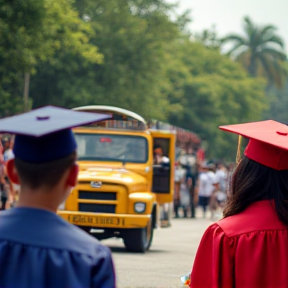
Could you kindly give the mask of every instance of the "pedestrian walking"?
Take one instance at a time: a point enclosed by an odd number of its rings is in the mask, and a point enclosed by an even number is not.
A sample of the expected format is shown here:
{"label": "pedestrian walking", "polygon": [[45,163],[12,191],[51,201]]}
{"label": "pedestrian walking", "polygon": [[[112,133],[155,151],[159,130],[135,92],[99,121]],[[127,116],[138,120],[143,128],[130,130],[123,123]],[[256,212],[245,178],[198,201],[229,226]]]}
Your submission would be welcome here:
{"label": "pedestrian walking", "polygon": [[206,216],[207,209],[209,206],[210,199],[213,192],[215,188],[213,184],[215,181],[215,174],[212,170],[212,166],[211,165],[206,163],[207,162],[203,162],[200,167],[200,171],[197,186],[198,193],[199,199],[199,206],[202,208],[203,212],[203,218],[207,217]]}
{"label": "pedestrian walking", "polygon": [[76,143],[72,132],[69,128],[94,122],[110,117],[100,114],[78,112],[60,108],[48,106],[20,115],[0,120],[0,132],[16,134],[13,150],[15,158],[7,161],[7,172],[12,182],[21,185],[21,191],[17,207],[0,212],[0,287],[11,288],[58,288],[62,287],[81,288],[85,287],[115,288],[115,274],[110,250],[85,232],[56,215],[59,205],[64,202],[71,190],[77,183],[78,167],[76,163]]}
{"label": "pedestrian walking", "polygon": [[210,287],[221,288],[231,287],[240,288],[254,287],[269,288],[288,288],[288,276],[287,272],[288,260],[288,143],[288,126],[275,121],[269,120],[258,122],[226,126],[219,127],[220,129],[247,137],[249,142],[245,150],[245,154],[233,173],[231,191],[223,212],[225,218],[213,224],[204,233],[197,252],[191,274],[190,288],[206,288]]}
{"label": "pedestrian walking", "polygon": [[179,218],[179,210],[181,207],[181,184],[183,183],[185,176],[186,170],[184,169],[183,168],[179,161],[176,161],[175,164],[175,171],[174,175],[175,175],[174,181],[175,179],[174,186],[174,201],[173,205],[175,218]]}
{"label": "pedestrian walking", "polygon": [[4,150],[4,148],[2,144],[2,135],[0,135],[0,210],[4,210],[5,208],[7,199],[6,198],[4,194],[4,185],[6,181],[5,180],[5,167],[3,154]]}
{"label": "pedestrian walking", "polygon": [[3,159],[1,153],[1,143],[0,146],[0,199],[1,201],[0,210],[5,210],[6,208],[6,203],[8,198],[7,189],[6,181],[5,176],[5,168]]}
{"label": "pedestrian walking", "polygon": [[186,167],[187,171],[186,176],[186,181],[189,188],[190,200],[190,213],[191,218],[195,218],[195,210],[196,206],[195,199],[195,190],[198,174],[197,156],[193,149],[190,147],[188,150],[186,157]]}
{"label": "pedestrian walking", "polygon": [[222,163],[217,163],[216,168],[215,174],[217,179],[219,182],[219,190],[225,192],[226,192],[227,188],[227,184],[228,174],[227,170],[224,164]]}
{"label": "pedestrian walking", "polygon": [[5,210],[7,206],[7,202],[9,198],[10,187],[8,177],[4,175],[5,176],[0,178],[4,180],[0,181],[2,182],[1,187],[1,205],[0,210]]}

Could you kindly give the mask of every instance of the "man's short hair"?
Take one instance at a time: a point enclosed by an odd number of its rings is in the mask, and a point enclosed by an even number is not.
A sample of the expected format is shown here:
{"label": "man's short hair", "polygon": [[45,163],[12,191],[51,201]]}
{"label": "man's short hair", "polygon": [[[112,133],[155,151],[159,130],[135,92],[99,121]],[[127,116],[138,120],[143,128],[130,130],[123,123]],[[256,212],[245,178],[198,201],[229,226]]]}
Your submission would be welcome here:
{"label": "man's short hair", "polygon": [[164,150],[163,149],[160,145],[154,145],[154,146],[153,150],[158,149]]}
{"label": "man's short hair", "polygon": [[29,163],[22,160],[16,157],[15,158],[15,166],[19,174],[20,182],[32,189],[36,189],[40,187],[44,187],[51,188],[55,187],[59,182],[66,170],[73,166],[76,160],[76,151],[67,156],[53,161],[42,163]]}

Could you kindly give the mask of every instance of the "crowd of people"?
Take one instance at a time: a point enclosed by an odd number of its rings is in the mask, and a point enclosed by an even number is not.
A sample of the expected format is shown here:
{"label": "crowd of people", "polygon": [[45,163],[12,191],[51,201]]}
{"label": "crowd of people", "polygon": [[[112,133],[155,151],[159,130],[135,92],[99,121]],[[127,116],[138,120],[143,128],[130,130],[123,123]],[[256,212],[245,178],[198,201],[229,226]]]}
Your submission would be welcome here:
{"label": "crowd of people", "polygon": [[[174,208],[174,215],[177,219],[181,214],[186,217],[196,218],[195,211],[197,206],[201,207],[203,212],[203,217],[206,217],[206,213],[209,209],[212,220],[217,218],[227,198],[228,184],[228,179],[234,166],[233,165],[228,166],[221,162],[217,163],[202,161],[198,159],[197,154],[191,147],[186,150],[182,148],[176,160],[175,175]],[[9,135],[1,134],[0,139],[0,211],[14,206],[18,199],[19,195],[19,186],[11,183],[7,175],[5,167],[7,161],[14,158],[13,149],[14,139]],[[169,163],[169,158],[163,155],[162,146],[155,146],[154,152],[155,156],[154,163]]]}
{"label": "crowd of people", "polygon": [[[34,111],[0,120],[0,132],[7,131],[16,134],[13,155],[11,151],[13,139],[1,141],[1,192],[5,191],[7,186],[12,187],[6,175],[17,185],[21,185],[21,192],[17,207],[0,212],[0,287],[36,288],[41,287],[83,287],[116,288],[115,270],[111,252],[107,247],[77,227],[67,222],[56,214],[59,206],[67,197],[76,184],[79,170],[76,155],[77,144],[70,127],[79,126],[101,120],[101,115],[72,111],[55,107],[44,107],[37,111],[36,118]],[[288,192],[288,130],[286,125],[272,120],[258,122],[221,126],[222,130],[238,134],[242,137],[249,138],[249,142],[235,169],[231,166],[227,167],[221,163],[212,163],[200,161],[192,150],[182,151],[177,160],[176,179],[175,207],[184,206],[182,196],[186,188],[187,204],[184,208],[195,218],[195,205],[200,204],[205,217],[208,206],[213,212],[216,204],[221,206],[227,200],[223,213],[223,219],[210,225],[202,236],[187,283],[191,288],[230,287],[244,288],[248,287],[275,288],[288,288],[287,266],[288,262]],[[161,163],[167,162],[162,150],[155,146],[155,158]],[[1,193],[2,203],[5,195],[10,195]],[[27,123],[19,128],[18,123]],[[58,151],[49,149],[58,146]],[[231,189],[227,186],[231,182]],[[230,179],[233,170],[232,182]]]}
{"label": "crowd of people", "polygon": [[13,142],[13,137],[4,135],[1,135],[0,140],[0,197],[1,195],[0,202],[0,210],[4,210],[10,207],[13,207],[15,203],[17,200],[19,192],[19,187],[16,185],[12,184],[7,175],[5,165],[9,160],[14,158],[13,148],[14,140]]}
{"label": "crowd of people", "polygon": [[186,149],[188,150],[182,149],[176,161],[175,176],[174,210],[174,215],[177,219],[181,213],[183,217],[187,217],[196,218],[196,208],[201,206],[203,218],[207,216],[207,211],[210,211],[210,215],[211,219],[215,220],[220,218],[222,209],[226,201],[229,188],[228,186],[230,177],[234,168],[233,162],[228,165],[222,162],[213,162],[203,161],[197,157],[197,155],[192,148]]}

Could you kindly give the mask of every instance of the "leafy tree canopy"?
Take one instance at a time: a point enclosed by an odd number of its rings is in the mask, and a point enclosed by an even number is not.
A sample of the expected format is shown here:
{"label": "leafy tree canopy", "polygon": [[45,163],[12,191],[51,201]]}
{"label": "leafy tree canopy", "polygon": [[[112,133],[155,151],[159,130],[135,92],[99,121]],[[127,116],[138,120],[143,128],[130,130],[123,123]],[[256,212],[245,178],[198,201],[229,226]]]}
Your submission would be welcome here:
{"label": "leafy tree canopy", "polygon": [[275,84],[278,88],[284,85],[287,74],[283,66],[283,62],[287,60],[287,56],[284,52],[284,40],[276,33],[277,29],[274,25],[269,25],[261,26],[254,24],[249,17],[245,17],[243,27],[245,35],[243,36],[235,34],[229,35],[222,39],[222,43],[224,44],[228,42],[234,44],[228,53],[228,54],[234,56],[249,72],[252,77],[261,76],[265,76],[269,85]]}
{"label": "leafy tree canopy", "polygon": [[[88,104],[101,104],[118,106],[132,110],[141,114],[145,117],[154,117],[165,119],[169,104],[161,87],[165,85],[165,50],[179,35],[178,25],[170,21],[166,13],[170,6],[161,1],[128,1],[124,0],[112,1],[99,0],[95,1],[88,0],[76,2],[76,6],[82,18],[87,19],[88,23],[92,26],[95,33],[90,39],[91,43],[98,47],[100,52],[105,56],[102,65],[95,64],[85,65],[74,57],[69,64],[66,54],[61,55],[63,65],[56,68],[51,66],[50,63],[44,63],[36,77],[35,85],[31,95],[36,106],[41,105],[43,101],[42,94],[47,95],[46,102],[55,103],[70,107]],[[43,79],[47,79],[51,85],[48,92],[44,92]],[[61,99],[56,95],[62,95]]]}
{"label": "leafy tree canopy", "polygon": [[267,103],[264,92],[264,84],[261,80],[257,80],[247,77],[246,73],[240,66],[218,52],[218,51],[205,48],[200,43],[192,43],[187,40],[178,47],[177,53],[180,57],[183,66],[185,64],[187,68],[185,73],[179,74],[176,67],[171,67],[170,75],[173,81],[177,82],[185,79],[178,89],[177,93],[170,93],[170,101],[180,103],[182,110],[178,113],[171,112],[169,116],[170,122],[185,128],[196,132],[209,143],[208,155],[211,157],[219,157],[231,159],[235,156],[235,146],[231,144],[231,135],[223,135],[224,132],[218,131],[218,126],[223,125],[260,120],[262,111],[267,107]]}
{"label": "leafy tree canopy", "polygon": [[[171,19],[175,6],[168,4],[163,0],[78,0],[74,2],[70,0],[29,0],[25,1],[3,0],[0,4],[0,60],[3,64],[0,68],[0,117],[23,111],[23,91],[24,73],[30,73],[30,98],[34,108],[49,104],[70,108],[85,105],[99,104],[117,106],[131,110],[147,118],[155,118],[197,132],[208,144],[208,156],[213,157],[220,157],[234,160],[236,147],[236,138],[218,130],[218,126],[255,120],[260,120],[262,113],[267,107],[267,99],[264,95],[264,82],[256,78],[251,78],[241,66],[226,56],[221,55],[216,31],[205,31],[192,39],[185,25],[190,21],[188,12]],[[235,139],[235,144],[231,144],[231,139]]]}
{"label": "leafy tree canopy", "polygon": [[57,62],[57,59],[53,57],[58,50],[62,49],[69,52],[73,55],[80,55],[84,60],[95,63],[102,63],[103,55],[99,53],[96,46],[89,43],[89,38],[94,32],[91,28],[91,26],[80,19],[77,12],[73,9],[71,1],[63,0],[29,0],[25,1],[9,0],[3,0],[0,4],[0,32],[1,36],[0,49],[0,93],[4,96],[0,98],[1,114],[3,115],[21,112],[23,104],[21,97],[23,89],[23,72],[34,73],[37,66],[43,61]]}

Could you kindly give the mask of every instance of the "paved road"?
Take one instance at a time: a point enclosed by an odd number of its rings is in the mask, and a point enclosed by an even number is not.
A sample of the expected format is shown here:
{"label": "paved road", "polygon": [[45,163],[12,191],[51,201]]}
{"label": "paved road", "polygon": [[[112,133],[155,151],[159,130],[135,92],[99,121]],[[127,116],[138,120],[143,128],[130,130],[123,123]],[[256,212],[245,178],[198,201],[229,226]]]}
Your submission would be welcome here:
{"label": "paved road", "polygon": [[126,252],[121,239],[109,239],[101,242],[110,247],[112,251],[116,269],[117,277],[117,282],[118,288],[180,288],[184,287],[181,283],[180,278],[183,274],[190,272],[197,248],[202,235],[206,228],[213,222],[209,219],[202,219],[200,215],[197,219],[184,218],[172,219],[172,227],[168,228],[159,228],[154,231],[154,237],[152,245],[149,251],[145,254],[135,254]]}

